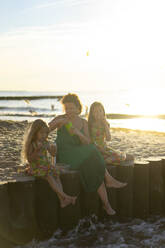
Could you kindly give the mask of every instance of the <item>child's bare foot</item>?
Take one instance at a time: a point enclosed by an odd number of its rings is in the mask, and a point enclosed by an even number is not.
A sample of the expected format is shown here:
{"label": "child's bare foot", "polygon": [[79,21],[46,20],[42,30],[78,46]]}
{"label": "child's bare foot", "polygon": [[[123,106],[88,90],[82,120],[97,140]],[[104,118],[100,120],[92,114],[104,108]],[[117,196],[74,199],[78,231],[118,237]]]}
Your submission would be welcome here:
{"label": "child's bare foot", "polygon": [[117,188],[121,188],[126,186],[128,184],[126,183],[120,182],[114,179],[112,180],[110,181],[112,182],[106,182],[106,187],[111,188],[109,187]]}
{"label": "child's bare foot", "polygon": [[77,197],[73,196],[75,197],[69,196],[65,196],[64,198],[60,197],[60,204],[61,208],[63,208],[71,204],[74,205],[76,201]]}
{"label": "child's bare foot", "polygon": [[105,205],[103,205],[103,209],[105,210],[108,215],[115,215],[116,214],[115,210],[112,209],[109,203]]}

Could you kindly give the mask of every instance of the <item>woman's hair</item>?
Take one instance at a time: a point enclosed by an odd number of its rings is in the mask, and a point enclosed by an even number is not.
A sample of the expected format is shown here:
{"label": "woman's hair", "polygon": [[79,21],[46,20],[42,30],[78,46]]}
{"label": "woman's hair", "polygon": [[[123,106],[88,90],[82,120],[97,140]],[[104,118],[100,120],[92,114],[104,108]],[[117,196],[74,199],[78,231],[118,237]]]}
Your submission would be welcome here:
{"label": "woman's hair", "polygon": [[63,105],[66,103],[72,103],[78,108],[79,112],[78,114],[80,114],[82,110],[82,105],[79,98],[76,94],[72,94],[70,93],[66,95],[62,98],[62,100],[61,101]]}
{"label": "woman's hair", "polygon": [[23,163],[27,162],[28,161],[28,157],[27,159],[29,149],[33,141],[34,142],[36,140],[36,136],[39,130],[43,128],[48,128],[47,124],[42,120],[40,119],[38,119],[31,123],[31,124],[28,128],[26,132],[25,133],[24,137],[22,150],[21,153],[21,159]]}
{"label": "woman's hair", "polygon": [[95,108],[100,107],[101,107],[104,113],[105,116],[105,110],[103,106],[100,102],[93,102],[90,107],[88,118],[88,127],[90,136],[91,136],[91,132],[92,126],[95,121],[95,119],[93,113]]}

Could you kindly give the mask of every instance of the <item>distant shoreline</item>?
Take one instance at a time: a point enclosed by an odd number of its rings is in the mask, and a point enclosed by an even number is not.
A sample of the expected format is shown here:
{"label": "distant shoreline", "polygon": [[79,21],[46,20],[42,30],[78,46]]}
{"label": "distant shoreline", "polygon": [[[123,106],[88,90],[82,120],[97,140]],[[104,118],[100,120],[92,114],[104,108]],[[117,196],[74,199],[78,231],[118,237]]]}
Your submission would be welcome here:
{"label": "distant shoreline", "polygon": [[56,99],[60,100],[63,96],[63,95],[58,96],[56,95],[46,95],[44,96],[0,96],[0,100],[31,100],[46,99]]}

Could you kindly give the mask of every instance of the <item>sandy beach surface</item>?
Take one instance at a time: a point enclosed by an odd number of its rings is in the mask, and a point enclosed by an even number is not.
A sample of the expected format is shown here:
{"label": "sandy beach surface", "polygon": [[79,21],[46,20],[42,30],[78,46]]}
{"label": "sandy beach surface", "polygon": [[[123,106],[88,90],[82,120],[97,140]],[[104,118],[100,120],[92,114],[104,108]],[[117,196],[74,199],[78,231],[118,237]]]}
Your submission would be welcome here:
{"label": "sandy beach surface", "polygon": [[[111,132],[112,140],[110,144],[113,149],[134,155],[135,161],[142,161],[150,159],[152,157],[161,157],[165,156],[165,133],[152,132],[146,131],[131,130],[125,129],[113,129],[112,127]],[[0,181],[7,181],[11,180],[24,173],[21,173],[21,169],[23,169],[23,166],[21,166],[21,160],[20,156],[24,134],[28,126],[28,121],[19,122],[9,121],[4,121],[0,120]],[[49,137],[49,141],[54,141],[56,136],[56,132],[52,132]]]}

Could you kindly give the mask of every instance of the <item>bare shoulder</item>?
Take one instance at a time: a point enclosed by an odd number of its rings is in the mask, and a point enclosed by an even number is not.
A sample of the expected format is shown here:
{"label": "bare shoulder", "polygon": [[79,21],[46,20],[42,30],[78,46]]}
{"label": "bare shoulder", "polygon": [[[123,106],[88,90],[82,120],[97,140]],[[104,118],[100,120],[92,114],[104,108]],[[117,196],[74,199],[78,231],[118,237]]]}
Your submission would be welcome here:
{"label": "bare shoulder", "polygon": [[88,127],[88,123],[86,119],[82,118],[81,119],[82,123],[84,128],[87,128]]}

